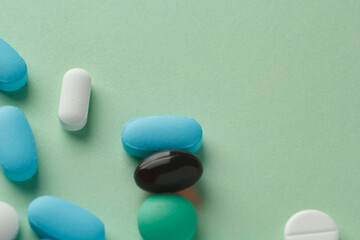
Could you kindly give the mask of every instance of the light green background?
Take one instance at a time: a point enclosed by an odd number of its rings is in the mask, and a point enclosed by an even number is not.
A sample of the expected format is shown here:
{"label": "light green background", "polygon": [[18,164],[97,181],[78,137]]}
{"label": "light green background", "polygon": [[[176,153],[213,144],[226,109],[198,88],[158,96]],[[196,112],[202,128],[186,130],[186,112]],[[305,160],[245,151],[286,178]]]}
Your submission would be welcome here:
{"label": "light green background", "polygon": [[[292,214],[302,209],[315,208],[329,213],[339,225],[342,240],[360,239],[360,128],[360,0],[306,0],[190,1],[186,0],[142,1],[135,0],[89,1],[82,0],[70,1],[28,1],[0,0],[0,36],[18,50],[28,63],[29,83],[25,88],[14,94],[0,93],[0,105],[16,105],[24,111],[32,127],[37,145],[39,162],[39,172],[36,178],[25,184],[14,184],[0,174],[0,199],[13,205],[21,216],[21,240],[37,239],[27,224],[26,209],[31,200],[40,195],[49,194],[61,197],[87,208],[101,218],[106,226],[107,240],[140,239],[137,227],[137,210],[148,194],[137,188],[133,180],[133,172],[137,162],[126,154],[121,145],[121,130],[124,123],[133,118],[150,115],[174,114],[194,117],[201,123],[204,131],[204,144],[198,155],[203,159],[205,173],[197,186],[203,200],[198,208],[199,224],[196,240],[242,239],[253,240],[282,240],[285,222]],[[88,124],[83,131],[73,134],[64,131],[58,122],[57,115],[62,75],[72,67],[81,67],[89,71],[93,78],[92,95]]]}

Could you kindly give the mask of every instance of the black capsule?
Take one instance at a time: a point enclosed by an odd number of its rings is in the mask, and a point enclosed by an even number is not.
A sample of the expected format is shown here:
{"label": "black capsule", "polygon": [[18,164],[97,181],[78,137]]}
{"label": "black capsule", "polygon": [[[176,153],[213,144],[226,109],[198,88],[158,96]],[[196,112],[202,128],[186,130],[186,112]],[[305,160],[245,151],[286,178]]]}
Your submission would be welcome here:
{"label": "black capsule", "polygon": [[142,161],[137,167],[135,171],[134,177],[137,185],[144,190],[152,193],[175,192],[188,188],[198,181],[202,175],[203,169],[201,162],[196,156],[190,153],[182,151],[170,150],[172,151],[165,151],[153,154]]}

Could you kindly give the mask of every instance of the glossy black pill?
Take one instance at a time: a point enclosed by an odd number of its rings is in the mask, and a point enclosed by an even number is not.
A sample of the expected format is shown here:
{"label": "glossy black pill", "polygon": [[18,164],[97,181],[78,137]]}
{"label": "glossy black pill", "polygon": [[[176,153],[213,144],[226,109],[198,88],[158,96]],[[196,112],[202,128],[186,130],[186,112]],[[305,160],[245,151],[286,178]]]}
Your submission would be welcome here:
{"label": "glossy black pill", "polygon": [[173,192],[179,191],[187,188],[191,186],[199,180],[203,172],[203,168],[199,159],[194,155],[190,153],[182,151],[170,150],[172,151],[165,151],[153,154],[142,161],[138,166],[135,171],[134,177],[136,182],[139,187],[146,191],[154,193]]}

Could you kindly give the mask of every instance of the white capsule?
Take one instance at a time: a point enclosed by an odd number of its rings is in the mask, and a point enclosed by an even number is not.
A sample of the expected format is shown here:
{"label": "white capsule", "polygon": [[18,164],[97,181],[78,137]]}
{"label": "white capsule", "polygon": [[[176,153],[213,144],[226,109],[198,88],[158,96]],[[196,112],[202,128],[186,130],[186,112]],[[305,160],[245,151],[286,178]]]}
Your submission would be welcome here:
{"label": "white capsule", "polygon": [[19,229],[19,218],[17,213],[13,207],[6,203],[2,202],[0,202],[0,240],[13,240],[17,237]]}
{"label": "white capsule", "polygon": [[339,240],[339,234],[338,229],[336,224],[332,218],[326,214],[320,211],[316,210],[304,210],[293,215],[288,221],[285,227],[285,240]]}
{"label": "white capsule", "polygon": [[91,90],[91,78],[90,74],[86,71],[82,69],[78,68],[74,68],[65,73],[63,80],[60,101],[58,116],[60,121],[62,125],[66,130],[73,131],[77,131],[81,129],[85,126],[87,122],[88,112]]}

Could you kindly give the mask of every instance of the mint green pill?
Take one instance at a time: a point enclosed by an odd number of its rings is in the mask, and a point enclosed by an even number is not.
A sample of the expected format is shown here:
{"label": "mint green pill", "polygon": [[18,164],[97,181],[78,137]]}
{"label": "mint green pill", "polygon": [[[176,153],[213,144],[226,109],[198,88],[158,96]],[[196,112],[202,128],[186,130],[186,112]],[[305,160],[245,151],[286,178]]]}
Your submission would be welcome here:
{"label": "mint green pill", "polygon": [[154,195],[148,198],[140,207],[138,215],[138,224],[140,232],[144,240],[189,240],[193,239],[197,226],[197,216],[196,211],[192,203],[185,198],[174,194],[164,194],[160,195]]}

